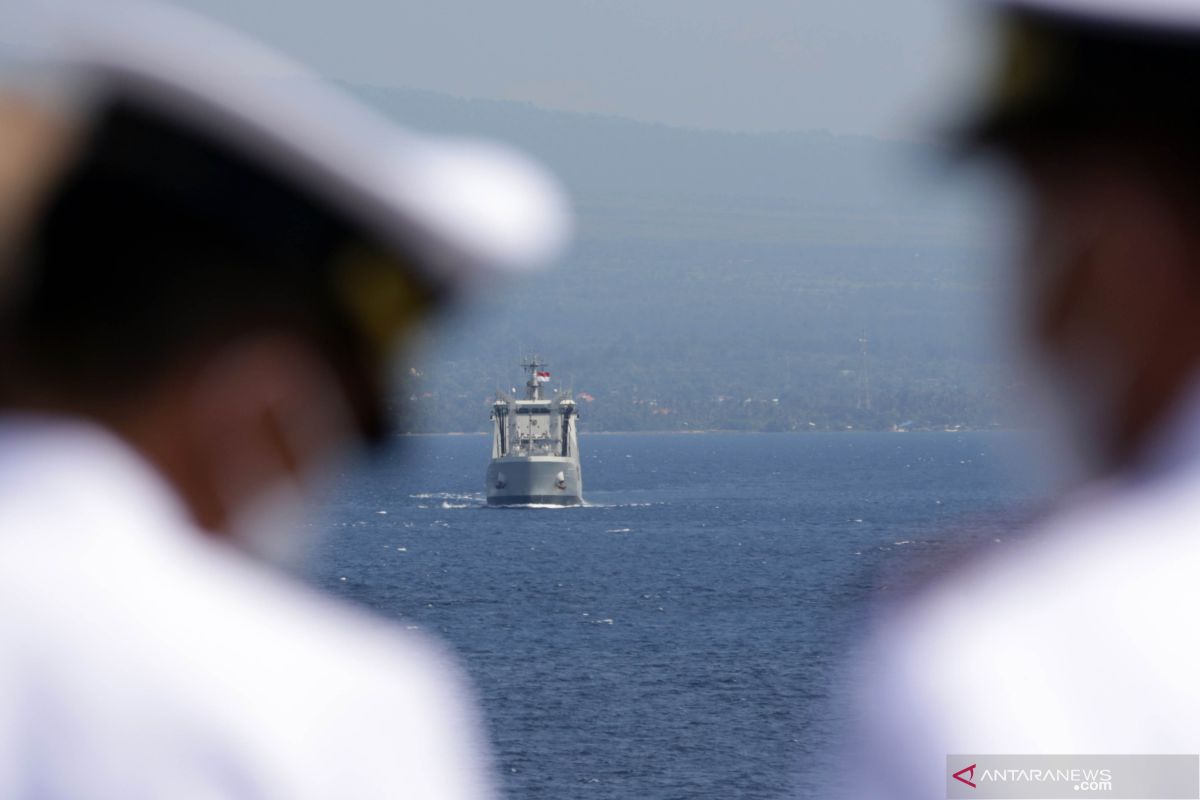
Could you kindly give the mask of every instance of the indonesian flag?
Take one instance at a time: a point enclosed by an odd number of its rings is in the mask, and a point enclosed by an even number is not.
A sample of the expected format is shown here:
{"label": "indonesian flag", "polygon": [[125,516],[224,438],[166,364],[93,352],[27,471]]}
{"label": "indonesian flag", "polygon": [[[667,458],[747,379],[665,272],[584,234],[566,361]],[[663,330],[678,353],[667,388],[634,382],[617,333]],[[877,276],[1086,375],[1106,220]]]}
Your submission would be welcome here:
{"label": "indonesian flag", "polygon": [[535,374],[536,378],[539,383],[544,383],[549,381],[551,377],[551,373],[547,371],[537,371]]}

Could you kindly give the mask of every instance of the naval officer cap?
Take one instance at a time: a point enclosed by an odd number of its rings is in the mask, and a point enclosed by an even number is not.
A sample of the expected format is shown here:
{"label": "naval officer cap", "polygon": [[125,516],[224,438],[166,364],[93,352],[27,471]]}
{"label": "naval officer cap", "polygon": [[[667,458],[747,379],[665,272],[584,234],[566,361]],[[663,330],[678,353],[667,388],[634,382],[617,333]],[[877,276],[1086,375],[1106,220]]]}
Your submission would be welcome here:
{"label": "naval officer cap", "polygon": [[1200,107],[1196,106],[1195,89],[1200,78],[1200,0],[983,0],[982,5],[999,18],[1001,35],[997,62],[981,105],[958,131],[960,141],[971,147],[1030,148],[1076,140],[1081,136],[1133,137],[1170,132],[1174,139],[1185,143],[1200,133]]}
{"label": "naval officer cap", "polygon": [[556,183],[545,171],[517,152],[489,142],[426,137],[401,129],[283,56],[234,31],[183,10],[150,2],[108,2],[66,6],[51,18],[47,58],[74,72],[94,116],[117,104],[171,126],[175,135],[195,138],[266,171],[384,244],[421,257],[418,265],[434,283],[459,283],[483,272],[527,269],[552,258],[564,241],[568,227],[564,203]]}
{"label": "naval officer cap", "polygon": [[228,317],[226,328],[236,330],[239,316],[273,314],[313,329],[356,397],[368,435],[383,430],[386,361],[397,339],[427,311],[491,274],[520,272],[549,262],[568,238],[568,213],[557,183],[534,162],[503,146],[474,140],[427,137],[402,129],[272,50],[188,12],[148,2],[79,4],[33,15],[40,42],[14,83],[44,99],[73,122],[74,145],[26,247],[32,267],[20,271],[5,337],[23,345],[29,370],[58,368],[77,377],[81,391],[104,391],[105,384],[126,383],[168,361],[187,337],[211,333],[213,310]]}

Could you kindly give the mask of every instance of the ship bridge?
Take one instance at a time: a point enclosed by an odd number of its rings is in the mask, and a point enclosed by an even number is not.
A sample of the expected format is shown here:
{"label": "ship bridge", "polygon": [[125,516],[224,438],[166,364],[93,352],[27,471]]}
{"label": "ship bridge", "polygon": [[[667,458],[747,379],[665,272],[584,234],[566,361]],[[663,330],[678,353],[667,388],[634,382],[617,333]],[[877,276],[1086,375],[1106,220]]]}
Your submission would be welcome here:
{"label": "ship bridge", "polygon": [[542,368],[548,366],[532,357],[523,366],[529,373],[525,397],[520,399],[500,394],[493,405],[493,458],[538,456],[573,457],[577,456],[576,406],[569,394],[556,395],[552,398],[543,397],[542,388],[550,374]]}

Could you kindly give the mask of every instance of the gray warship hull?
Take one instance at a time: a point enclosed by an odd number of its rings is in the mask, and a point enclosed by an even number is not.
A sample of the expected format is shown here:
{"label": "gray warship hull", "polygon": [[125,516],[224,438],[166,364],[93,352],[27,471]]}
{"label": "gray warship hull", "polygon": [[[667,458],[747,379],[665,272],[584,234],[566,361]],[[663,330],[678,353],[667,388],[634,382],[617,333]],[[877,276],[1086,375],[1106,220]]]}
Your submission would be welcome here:
{"label": "gray warship hull", "polygon": [[550,374],[536,357],[531,357],[522,366],[528,373],[525,396],[520,398],[500,392],[492,406],[493,437],[492,456],[486,475],[487,503],[493,506],[569,506],[582,504],[582,482],[577,433],[578,411],[571,394],[555,389],[552,397],[543,396],[542,385],[550,380]]}
{"label": "gray warship hull", "polygon": [[575,459],[547,456],[497,458],[490,462],[487,472],[487,503],[495,506],[534,505],[569,506],[582,504],[582,489],[579,465]]}

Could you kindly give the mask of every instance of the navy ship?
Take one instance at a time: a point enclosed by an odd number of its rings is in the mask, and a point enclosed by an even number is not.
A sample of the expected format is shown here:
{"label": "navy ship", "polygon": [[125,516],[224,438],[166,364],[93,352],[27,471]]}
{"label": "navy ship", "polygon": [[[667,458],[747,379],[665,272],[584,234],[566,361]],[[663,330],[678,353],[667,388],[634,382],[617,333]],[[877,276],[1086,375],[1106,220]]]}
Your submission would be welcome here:
{"label": "navy ship", "polygon": [[492,454],[486,477],[487,503],[496,506],[582,505],[582,483],[577,435],[578,411],[569,392],[555,392],[552,397],[543,397],[543,387],[552,379],[547,365],[536,357],[530,357],[521,365],[528,375],[523,399],[499,392],[492,408],[493,435]]}

